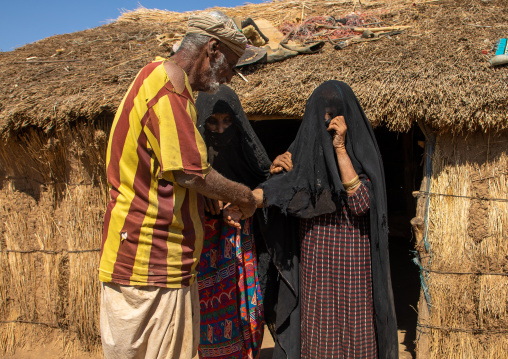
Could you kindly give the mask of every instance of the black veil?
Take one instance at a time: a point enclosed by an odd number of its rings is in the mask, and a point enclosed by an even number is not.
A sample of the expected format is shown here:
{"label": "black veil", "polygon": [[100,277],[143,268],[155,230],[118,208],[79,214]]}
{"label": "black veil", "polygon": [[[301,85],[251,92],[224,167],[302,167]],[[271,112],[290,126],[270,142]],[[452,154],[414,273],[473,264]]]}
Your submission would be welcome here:
{"label": "black veil", "polygon": [[[383,164],[374,134],[370,124],[351,88],[347,84],[337,81],[327,81],[320,85],[308,99],[301,125],[294,141],[287,150],[292,153],[293,167],[292,171],[274,176],[262,185],[267,207],[268,225],[272,227],[265,235],[270,238],[274,233],[280,237],[267,240],[267,245],[278,243],[268,248],[278,265],[286,268],[283,279],[296,285],[300,282],[293,279],[299,275],[297,266],[286,266],[294,261],[292,254],[299,239],[292,230],[277,231],[277,224],[273,222],[271,216],[278,216],[277,209],[289,217],[310,218],[335,211],[340,208],[347,195],[341,181],[331,135],[326,131],[325,114],[330,113],[332,118],[338,115],[344,115],[347,126],[346,148],[354,168],[358,174],[367,175],[370,200],[370,232],[374,299],[379,358],[398,358],[398,340],[389,263],[387,216],[387,207]],[[293,335],[299,323],[287,316],[288,324]],[[274,300],[279,305],[289,300],[280,296]],[[282,345],[292,346],[296,344],[286,340]],[[299,292],[292,292],[296,296],[299,304]],[[285,318],[276,318],[279,322]],[[280,329],[283,338],[283,329]]]}
{"label": "black veil", "polygon": [[[366,172],[361,164],[368,162],[367,167],[373,167],[372,176],[380,178],[376,181],[383,189],[384,195],[384,177],[381,159],[375,138],[370,125],[354,94],[347,84],[336,81],[327,81],[318,87],[308,99],[302,123],[295,139],[288,150],[292,155],[294,166],[292,171],[275,177],[263,187],[268,206],[277,206],[283,211],[300,218],[311,218],[319,215],[336,211],[346,194],[341,181],[331,135],[326,131],[325,114],[329,113],[333,117],[340,115],[345,116],[348,129],[346,135],[346,148],[355,170],[358,174]],[[370,173],[366,173],[371,178]]]}
{"label": "black veil", "polygon": [[[206,143],[208,152],[208,159],[213,168],[227,178],[246,185],[252,189],[256,187],[268,177],[271,163],[265,150],[251,126],[244,112],[239,99],[235,92],[227,86],[221,85],[216,94],[200,93],[196,101],[196,106],[198,113],[197,127]],[[214,113],[229,113],[233,122],[222,134],[212,133],[205,128],[205,122]]]}
{"label": "black veil", "polygon": [[[225,85],[221,85],[217,93],[213,95],[205,93],[199,93],[196,103],[198,113],[197,127],[204,139],[208,150],[208,158],[212,167],[228,179],[244,184],[253,189],[268,178],[271,162],[268,157],[265,150],[251,126],[244,112],[238,97],[234,91]],[[263,236],[266,232],[266,225],[264,221],[262,210],[257,210],[254,216],[257,219],[253,222],[254,238],[258,262],[258,276],[265,308],[272,308],[269,295],[266,301],[268,287],[271,291],[276,292],[278,274],[267,248]],[[211,132],[206,129],[205,122],[213,113],[226,113],[231,116],[232,124],[221,134]],[[265,310],[265,321],[270,325],[273,321],[269,311]]]}

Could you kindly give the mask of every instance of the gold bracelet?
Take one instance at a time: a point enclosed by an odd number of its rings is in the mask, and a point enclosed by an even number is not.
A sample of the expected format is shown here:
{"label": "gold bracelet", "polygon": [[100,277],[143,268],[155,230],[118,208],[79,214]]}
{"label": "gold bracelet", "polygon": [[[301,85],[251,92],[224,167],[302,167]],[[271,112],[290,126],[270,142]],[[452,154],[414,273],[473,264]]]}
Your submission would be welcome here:
{"label": "gold bracelet", "polygon": [[346,189],[347,192],[355,191],[356,189],[357,188],[358,188],[361,183],[359,180],[357,183],[351,186]]}
{"label": "gold bracelet", "polygon": [[360,182],[358,178],[354,183],[349,182],[347,186],[345,184],[344,187],[346,191],[347,191],[351,189],[356,187]]}
{"label": "gold bracelet", "polygon": [[360,182],[359,179],[358,175],[351,180],[345,183],[343,181],[343,185],[345,189],[346,190],[347,190],[353,187],[354,187]]}

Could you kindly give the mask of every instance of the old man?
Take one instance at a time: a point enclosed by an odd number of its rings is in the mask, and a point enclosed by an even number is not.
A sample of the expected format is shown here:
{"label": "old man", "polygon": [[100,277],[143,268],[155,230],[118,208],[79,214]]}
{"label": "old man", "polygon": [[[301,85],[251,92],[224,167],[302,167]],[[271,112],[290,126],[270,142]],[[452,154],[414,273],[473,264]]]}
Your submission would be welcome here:
{"label": "old man", "polygon": [[196,353],[199,340],[199,303],[196,270],[202,247],[204,228],[204,196],[238,205],[244,217],[249,217],[255,212],[255,200],[249,188],[238,183],[228,180],[212,169],[207,160],[206,147],[195,126],[197,118],[193,91],[215,92],[221,84],[231,81],[234,67],[245,49],[247,40],[231,20],[220,12],[190,17],[187,32],[178,51],[170,59],[154,61],[143,68],[135,78],[119,107],[111,129],[107,155],[107,171],[111,198],[105,214],[99,276],[101,283],[101,334],[105,358],[192,358]]}

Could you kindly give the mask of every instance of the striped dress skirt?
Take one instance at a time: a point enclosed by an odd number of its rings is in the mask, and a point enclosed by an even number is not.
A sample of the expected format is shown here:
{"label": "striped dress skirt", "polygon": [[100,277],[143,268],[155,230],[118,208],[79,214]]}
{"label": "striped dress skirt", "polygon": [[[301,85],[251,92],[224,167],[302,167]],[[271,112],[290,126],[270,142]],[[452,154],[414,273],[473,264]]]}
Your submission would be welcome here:
{"label": "striped dress skirt", "polygon": [[377,358],[377,347],[372,292],[372,281],[371,258],[369,235],[369,205],[367,188],[362,184],[353,196],[348,197],[347,203],[342,210],[310,219],[300,219],[300,233],[302,253],[301,264],[301,313],[302,317],[301,332],[302,338],[301,359],[361,358]]}

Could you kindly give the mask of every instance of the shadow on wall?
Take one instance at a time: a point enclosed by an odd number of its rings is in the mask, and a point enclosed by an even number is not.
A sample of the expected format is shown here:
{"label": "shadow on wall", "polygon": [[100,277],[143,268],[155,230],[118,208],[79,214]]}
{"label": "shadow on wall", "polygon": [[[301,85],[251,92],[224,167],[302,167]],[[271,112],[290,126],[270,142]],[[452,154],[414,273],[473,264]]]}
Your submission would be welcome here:
{"label": "shadow on wall", "polygon": [[48,133],[36,128],[27,128],[16,135],[12,135],[8,141],[0,147],[0,190],[9,185],[11,190],[24,193],[38,202],[40,200],[41,192],[46,190],[48,186],[54,188],[56,201],[65,196],[65,192],[69,187],[86,184],[107,186],[106,181],[105,161],[110,119],[105,118],[95,123],[85,121]]}

